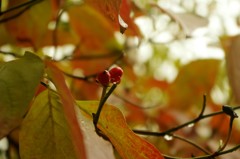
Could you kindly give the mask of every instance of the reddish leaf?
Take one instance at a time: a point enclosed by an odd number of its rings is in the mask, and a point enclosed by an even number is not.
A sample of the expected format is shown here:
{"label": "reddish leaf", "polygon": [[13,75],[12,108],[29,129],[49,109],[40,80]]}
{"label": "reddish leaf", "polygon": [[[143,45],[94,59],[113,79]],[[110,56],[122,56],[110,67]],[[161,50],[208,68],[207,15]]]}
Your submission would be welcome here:
{"label": "reddish leaf", "polygon": [[[127,26],[128,28],[126,33],[128,33],[132,35],[137,35],[135,36],[141,35],[141,34],[137,26],[134,22],[132,18],[130,17],[131,9],[131,1],[129,0],[122,0],[122,2],[120,6],[119,14],[120,16],[123,20],[128,26]],[[123,25],[122,27],[124,27]],[[120,24],[121,26],[121,23]]]}
{"label": "reddish leaf", "polygon": [[[105,104],[101,113],[98,125],[99,129],[109,138],[111,142],[114,146],[123,159],[163,159],[163,156],[161,154],[154,146],[135,134],[130,130],[121,112],[116,107],[109,105]],[[79,101],[78,104],[80,109],[87,113],[90,118],[92,117],[92,113],[96,113],[96,112],[99,102],[91,101]]]}
{"label": "reddish leaf", "polygon": [[106,18],[97,12],[93,7],[86,5],[82,4],[84,5],[79,5],[73,6],[68,9],[68,11],[70,18],[70,23],[71,25],[78,35],[80,40],[79,42],[81,43],[80,49],[84,52],[104,52],[106,53],[110,51],[108,50],[118,50],[118,45],[114,37],[114,30],[113,28]]}
{"label": "reddish leaf", "polygon": [[49,61],[47,61],[48,70],[49,74],[59,93],[61,100],[63,104],[63,109],[65,113],[66,119],[70,128],[73,141],[74,147],[77,153],[78,158],[81,159],[86,159],[86,155],[85,148],[83,142],[83,138],[77,119],[75,111],[75,102],[72,96],[70,91],[67,86],[65,82],[65,80],[62,73],[57,68],[54,64]]}
{"label": "reddish leaf", "polygon": [[[101,1],[93,0],[85,0],[86,3],[92,6],[97,10],[98,10],[100,14],[104,15],[113,26],[115,29],[116,30],[121,31],[122,33],[127,29],[127,33],[131,35],[140,35],[140,32],[138,28],[134,22],[132,18],[130,18],[131,6],[131,2],[128,0],[105,0]],[[125,30],[122,32],[121,28],[122,29]]]}
{"label": "reddish leaf", "polygon": [[[42,41],[44,41],[43,38],[46,33],[48,29],[48,23],[50,22],[52,14],[50,5],[50,1],[43,1],[34,5],[24,12],[22,15],[4,23],[9,34],[9,36],[13,37],[17,43],[18,44],[26,46],[33,46],[37,48],[41,45]],[[27,2],[23,0],[19,1],[9,1],[9,8],[19,5],[25,2]],[[4,14],[5,17],[9,17],[14,15],[18,13],[22,8],[15,11],[8,12],[7,14]],[[39,19],[40,14],[41,18]]]}
{"label": "reddish leaf", "polygon": [[121,0],[104,0],[100,1],[96,0],[84,0],[87,4],[92,6],[108,19],[113,25],[114,23],[114,26],[118,28],[119,25],[118,20],[119,9],[121,4]]}

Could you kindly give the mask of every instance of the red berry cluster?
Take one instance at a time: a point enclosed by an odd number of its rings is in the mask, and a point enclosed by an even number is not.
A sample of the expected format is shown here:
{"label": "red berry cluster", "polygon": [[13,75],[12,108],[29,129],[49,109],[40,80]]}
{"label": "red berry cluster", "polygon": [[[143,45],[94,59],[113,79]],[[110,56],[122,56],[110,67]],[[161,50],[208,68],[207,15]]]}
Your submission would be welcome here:
{"label": "red berry cluster", "polygon": [[116,84],[120,83],[122,74],[123,74],[123,72],[122,68],[118,67],[115,67],[111,69],[109,70],[110,71],[106,70],[102,72],[97,75],[96,81],[101,84],[101,85],[105,87],[109,86],[110,83],[112,83]]}

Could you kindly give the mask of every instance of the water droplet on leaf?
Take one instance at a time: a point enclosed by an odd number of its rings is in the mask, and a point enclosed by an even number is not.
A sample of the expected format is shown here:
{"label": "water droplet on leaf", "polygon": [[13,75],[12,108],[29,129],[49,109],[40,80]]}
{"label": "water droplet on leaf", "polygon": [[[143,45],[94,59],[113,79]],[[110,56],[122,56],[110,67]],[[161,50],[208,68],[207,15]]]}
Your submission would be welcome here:
{"label": "water droplet on leaf", "polygon": [[190,128],[194,126],[196,124],[192,123],[189,123],[191,124],[188,124],[189,129]]}
{"label": "water droplet on leaf", "polygon": [[173,136],[169,135],[165,135],[164,138],[165,139],[168,141],[171,141],[173,138]]}

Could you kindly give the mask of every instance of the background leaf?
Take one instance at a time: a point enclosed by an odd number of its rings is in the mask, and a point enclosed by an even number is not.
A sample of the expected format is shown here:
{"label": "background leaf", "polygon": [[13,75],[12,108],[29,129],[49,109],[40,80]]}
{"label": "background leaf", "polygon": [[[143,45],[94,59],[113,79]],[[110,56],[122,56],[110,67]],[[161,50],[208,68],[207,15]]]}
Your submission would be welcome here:
{"label": "background leaf", "polygon": [[206,60],[200,60],[194,61],[186,65],[181,68],[177,77],[173,83],[172,83],[167,91],[167,92],[169,96],[169,106],[180,109],[185,109],[190,107],[194,105],[198,105],[201,106],[202,100],[203,95],[206,94],[210,94],[209,93],[215,82],[219,67],[219,60],[212,59],[208,59]]}
{"label": "background leaf", "polygon": [[224,49],[225,53],[226,65],[227,69],[228,77],[230,84],[232,90],[235,98],[235,102],[236,100],[237,104],[240,104],[240,65],[239,61],[240,57],[240,35],[236,35],[238,36],[230,37],[226,37],[221,39],[222,45]]}
{"label": "background leaf", "polygon": [[[48,30],[48,24],[50,21],[52,17],[51,5],[50,1],[43,1],[41,2],[40,2],[36,5],[34,5],[27,10],[21,15],[19,17],[12,20],[8,21],[4,24],[9,34],[9,36],[13,38],[17,44],[25,46],[31,46],[37,48],[42,45],[43,41],[44,43],[44,37],[48,34],[46,34]],[[17,1],[9,1],[9,8],[13,6],[17,6],[27,1],[23,0],[19,0]],[[22,8],[3,15],[6,17],[9,17],[18,13]],[[39,15],[41,15],[41,18],[39,18]]]}
{"label": "background leaf", "polygon": [[[163,157],[157,149],[152,145],[131,131],[127,125],[123,115],[122,114],[116,107],[109,105],[105,104],[101,113],[98,125],[99,129],[108,137],[122,158],[127,159],[148,159],[152,158],[157,159],[163,159]],[[96,113],[96,112],[99,102],[95,101],[78,101],[79,108],[87,113],[90,118],[92,117],[92,113]]]}
{"label": "background leaf", "polygon": [[82,4],[84,5],[77,5],[69,7],[68,10],[69,15],[70,19],[70,23],[73,28],[79,37],[80,42],[82,47],[78,48],[84,52],[92,52],[90,51],[99,52],[107,52],[107,47],[109,50],[111,46],[111,48],[118,47],[118,45],[114,38],[114,30],[113,28],[106,18],[98,12],[92,7],[88,5]]}
{"label": "background leaf", "polygon": [[13,129],[18,126],[26,112],[31,101],[34,95],[36,89],[42,77],[43,73],[44,65],[41,59],[37,56],[31,53],[26,52],[23,58],[2,64],[0,68],[0,95],[1,93],[0,102],[0,139],[7,134]]}

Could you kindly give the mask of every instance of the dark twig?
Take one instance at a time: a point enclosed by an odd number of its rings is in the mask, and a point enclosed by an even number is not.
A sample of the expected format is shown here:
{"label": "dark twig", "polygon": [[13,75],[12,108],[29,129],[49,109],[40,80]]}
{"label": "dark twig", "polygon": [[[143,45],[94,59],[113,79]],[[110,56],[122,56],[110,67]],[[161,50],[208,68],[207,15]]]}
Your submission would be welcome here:
{"label": "dark twig", "polygon": [[197,144],[192,141],[187,139],[174,134],[170,135],[174,138],[181,140],[192,145],[203,152],[208,155],[210,154],[212,154]]}
{"label": "dark twig", "polygon": [[109,58],[117,56],[118,55],[114,52],[109,53],[103,54],[88,55],[72,56],[66,56],[62,59],[58,61],[70,60],[74,61],[79,60],[89,60],[102,59]]}
{"label": "dark twig", "polygon": [[106,94],[106,89],[108,88],[104,87],[103,88],[103,92],[98,108],[96,114],[93,113],[93,122],[96,128],[97,126],[97,125],[100,115],[102,109],[105,103],[109,96],[110,96],[117,86],[117,84],[113,84],[112,86]]}
{"label": "dark twig", "polygon": [[[88,81],[86,82],[91,82],[95,81],[90,79],[94,79],[97,75],[97,73],[86,76],[81,76],[83,77],[73,75],[66,72],[62,72],[67,76],[78,80]],[[118,63],[116,62],[123,58],[124,54],[123,51],[110,65],[109,67],[104,70],[108,70],[110,66],[111,66],[116,63]]]}
{"label": "dark twig", "polygon": [[[229,150],[222,151],[214,155],[215,156],[210,155],[200,156],[192,158],[180,158],[183,159],[214,159],[214,157],[216,157],[229,153],[236,151],[239,149],[240,149],[240,145],[237,145],[237,146],[227,149]],[[166,158],[164,159],[179,159],[179,157],[174,157],[166,155],[162,155]]]}
{"label": "dark twig", "polygon": [[158,105],[151,106],[145,107],[139,105],[129,100],[118,94],[114,93],[114,97],[115,96],[121,100],[133,106],[134,107],[141,109],[150,109],[158,107]]}
{"label": "dark twig", "polygon": [[8,17],[6,17],[0,20],[0,23],[3,23],[16,18],[21,15],[26,11],[32,7],[33,6],[43,1],[44,0],[37,0],[33,1],[30,1],[19,5],[15,7],[9,9],[3,12],[2,11],[0,16],[7,13],[8,12],[10,12],[17,9],[24,7],[24,8],[20,10],[20,11],[15,14]]}
{"label": "dark twig", "polygon": [[20,56],[13,52],[11,52],[0,50],[0,53],[3,54],[7,55],[11,55],[15,57],[20,57]]}
{"label": "dark twig", "polygon": [[55,57],[57,53],[58,40],[57,35],[58,37],[57,30],[62,14],[66,11],[63,9],[61,10],[60,10],[56,20],[55,23],[56,21],[55,27],[52,34],[52,37],[54,49],[54,53],[52,58],[55,59]]}
{"label": "dark twig", "polygon": [[110,88],[108,92],[105,91],[107,91],[107,87],[103,87],[103,89],[101,99],[99,103],[99,104],[96,114],[94,113],[92,114],[93,118],[93,122],[95,129],[96,133],[100,136],[107,140],[108,140],[108,137],[101,132],[97,126],[100,115],[103,107],[105,103],[109,96],[110,96],[117,86],[117,84],[113,84],[111,88]]}
{"label": "dark twig", "polygon": [[[152,132],[140,130],[133,130],[135,133],[143,135],[159,136],[165,136],[163,135],[171,134],[171,133],[176,131],[191,124],[197,123],[196,122],[196,120],[197,118],[193,120],[182,124],[176,127],[175,127],[163,132]],[[219,115],[224,113],[223,111],[220,111],[216,112],[204,115],[199,119],[197,121],[201,120],[214,116]],[[233,110],[240,109],[240,106],[235,106],[237,107],[233,107]]]}
{"label": "dark twig", "polygon": [[[168,134],[172,134],[171,133],[183,128],[189,125],[197,123],[198,121],[211,116],[216,115],[215,113],[211,114],[206,115],[208,116],[203,115],[204,111],[206,107],[206,95],[204,95],[203,98],[203,106],[201,111],[198,117],[192,120],[180,125],[175,127],[163,132],[151,132],[139,130],[133,130],[135,133],[144,135],[159,136],[164,136]],[[218,112],[218,114],[219,114],[224,112]]]}

